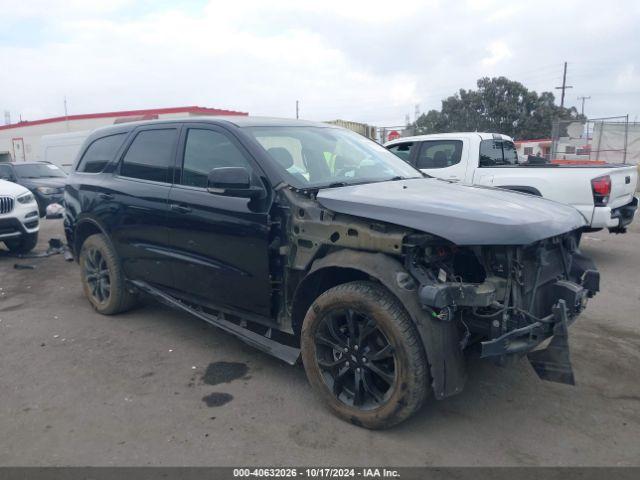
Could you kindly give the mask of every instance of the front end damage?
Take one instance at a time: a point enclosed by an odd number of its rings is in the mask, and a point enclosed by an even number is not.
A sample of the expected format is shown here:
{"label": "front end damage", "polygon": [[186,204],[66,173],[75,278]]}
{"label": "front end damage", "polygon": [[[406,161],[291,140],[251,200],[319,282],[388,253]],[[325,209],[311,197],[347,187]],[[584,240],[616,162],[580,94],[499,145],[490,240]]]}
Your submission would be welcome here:
{"label": "front end damage", "polygon": [[[461,247],[443,244],[428,235],[415,235],[409,238],[406,267],[419,282],[418,293],[421,304],[433,318],[443,322],[458,322],[462,349],[478,344],[480,357],[493,359],[500,365],[517,356],[526,355],[541,379],[574,385],[574,377],[570,361],[567,328],[586,306],[587,300],[599,290],[599,274],[591,260],[582,255],[578,248],[580,232],[574,231],[525,246],[495,246]],[[543,349],[535,349],[551,336],[551,342]]]}
{"label": "front end damage", "polygon": [[[440,399],[460,393],[466,380],[465,355],[479,352],[480,356],[504,365],[516,357],[527,355],[538,375],[545,380],[573,383],[566,329],[584,308],[587,300],[599,290],[599,275],[592,261],[580,253],[579,246],[582,218],[574,219],[575,211],[566,206],[568,219],[554,223],[556,230],[564,230],[542,239],[537,229],[522,226],[529,234],[517,234],[531,240],[525,245],[496,245],[491,243],[490,228],[483,228],[474,238],[478,244],[458,243],[444,237],[442,228],[436,233],[426,233],[411,226],[355,215],[357,209],[349,203],[333,203],[329,209],[313,193],[284,188],[279,191],[277,215],[273,217],[273,272],[283,272],[274,276],[274,309],[284,330],[293,333],[299,332],[307,309],[319,294],[338,283],[371,278],[382,284],[401,301],[414,323],[427,355],[434,397]],[[546,349],[540,346],[551,337]],[[432,229],[441,224],[435,223],[428,228]]]}

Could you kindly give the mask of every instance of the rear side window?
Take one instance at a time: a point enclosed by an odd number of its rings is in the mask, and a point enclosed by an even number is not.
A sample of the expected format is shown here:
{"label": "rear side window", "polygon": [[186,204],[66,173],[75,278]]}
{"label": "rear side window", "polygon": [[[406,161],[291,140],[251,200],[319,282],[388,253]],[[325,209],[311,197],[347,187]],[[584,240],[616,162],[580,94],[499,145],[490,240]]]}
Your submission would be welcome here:
{"label": "rear side window", "polygon": [[87,149],[78,165],[76,171],[87,173],[97,173],[102,172],[107,164],[112,160],[124,141],[126,134],[123,133],[100,138],[94,141]]}
{"label": "rear side window", "polygon": [[403,160],[408,163],[410,159],[411,152],[414,144],[412,142],[408,143],[403,143],[390,146],[388,149],[390,151]]}
{"label": "rear side window", "polygon": [[463,142],[459,140],[436,140],[432,141],[427,141],[423,142],[416,164],[416,168],[421,169],[433,169],[446,168],[460,163],[462,152]]}
{"label": "rear side window", "polygon": [[177,129],[155,129],[153,130],[144,130],[138,133],[125,154],[122,164],[120,174],[127,177],[168,183],[169,179],[169,172],[174,160],[174,151],[177,139]]}
{"label": "rear side window", "polygon": [[509,166],[518,165],[518,159],[517,152],[513,143],[509,141],[497,140],[483,140],[480,144],[480,153],[479,166],[482,167]]}
{"label": "rear side window", "polygon": [[196,129],[189,129],[186,140],[181,184],[186,185],[206,188],[208,175],[212,169],[222,167],[244,167],[250,169],[249,164],[240,150],[223,134],[212,130]]}

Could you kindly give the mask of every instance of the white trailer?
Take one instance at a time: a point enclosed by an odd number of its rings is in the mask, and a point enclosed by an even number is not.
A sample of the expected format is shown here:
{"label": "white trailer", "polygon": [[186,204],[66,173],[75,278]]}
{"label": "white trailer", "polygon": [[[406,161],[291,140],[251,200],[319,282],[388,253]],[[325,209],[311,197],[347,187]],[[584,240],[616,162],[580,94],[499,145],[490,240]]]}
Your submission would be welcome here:
{"label": "white trailer", "polygon": [[57,134],[45,135],[41,137],[39,160],[48,162],[56,165],[68,173],[70,170],[83,142],[90,133],[90,130],[85,131]]}

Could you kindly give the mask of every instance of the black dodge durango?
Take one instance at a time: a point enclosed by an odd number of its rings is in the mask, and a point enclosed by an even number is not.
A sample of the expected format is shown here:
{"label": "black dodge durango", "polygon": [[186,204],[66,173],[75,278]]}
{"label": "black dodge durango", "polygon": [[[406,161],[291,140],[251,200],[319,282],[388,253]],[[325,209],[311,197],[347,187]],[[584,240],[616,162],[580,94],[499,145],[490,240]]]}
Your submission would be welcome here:
{"label": "black dodge durango", "polygon": [[[82,286],[89,301],[98,312],[109,315],[132,308],[143,294],[191,314],[293,365],[302,360],[311,386],[334,413],[345,420],[367,428],[385,428],[401,422],[417,411],[431,394],[440,399],[462,392],[466,377],[465,362],[472,351],[501,363],[526,354],[540,378],[573,384],[567,330],[599,288],[599,273],[579,247],[585,220],[574,208],[521,193],[456,184],[425,176],[376,143],[350,131],[321,123],[237,116],[154,121],[115,125],[92,132],[82,148],[65,188],[65,233],[80,266]],[[546,349],[535,348],[551,337]]]}

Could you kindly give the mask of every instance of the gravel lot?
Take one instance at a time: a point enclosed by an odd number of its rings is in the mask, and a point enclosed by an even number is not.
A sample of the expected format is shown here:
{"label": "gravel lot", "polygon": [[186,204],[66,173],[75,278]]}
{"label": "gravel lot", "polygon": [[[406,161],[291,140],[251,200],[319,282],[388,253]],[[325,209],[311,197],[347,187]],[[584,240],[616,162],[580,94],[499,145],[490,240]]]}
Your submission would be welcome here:
{"label": "gravel lot", "polygon": [[[463,394],[440,402],[432,400],[414,419],[390,431],[371,432],[344,423],[328,413],[310,391],[302,367],[290,367],[189,316],[152,303],[121,316],[106,317],[95,314],[82,294],[77,264],[65,262],[61,254],[41,259],[17,260],[0,251],[0,465],[502,465],[640,465],[640,220],[627,235],[614,236],[602,232],[585,236],[583,249],[594,258],[602,274],[602,290],[571,330],[572,357],[578,386],[572,387],[539,381],[526,361],[503,369],[475,359],[469,366],[469,381]],[[48,238],[63,237],[61,221],[44,221],[39,249],[44,252]],[[35,270],[14,270],[14,263],[35,265]]]}

